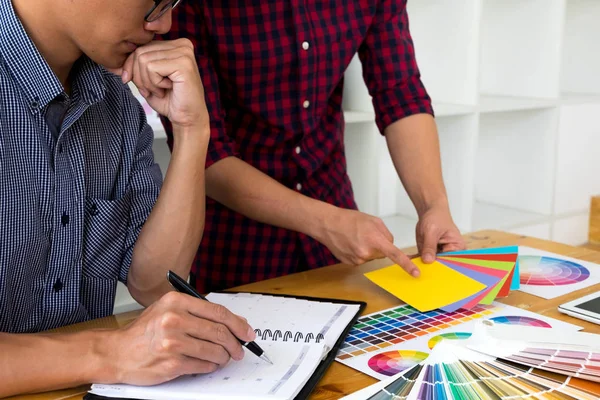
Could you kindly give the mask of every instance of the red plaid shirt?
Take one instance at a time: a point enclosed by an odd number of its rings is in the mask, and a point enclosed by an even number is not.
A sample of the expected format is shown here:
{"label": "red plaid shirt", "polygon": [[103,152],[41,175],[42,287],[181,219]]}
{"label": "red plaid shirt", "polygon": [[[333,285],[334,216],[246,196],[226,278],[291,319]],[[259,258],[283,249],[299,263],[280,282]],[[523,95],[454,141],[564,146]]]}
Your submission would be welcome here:
{"label": "red plaid shirt", "polygon": [[[187,37],[193,41],[204,86],[212,130],[206,167],[226,157],[235,156],[249,163],[286,186],[305,195],[347,208],[356,208],[350,181],[346,172],[342,99],[344,72],[357,50],[361,58],[367,85],[373,98],[377,124],[381,132],[394,121],[415,113],[433,113],[430,100],[420,78],[408,25],[405,0],[289,0],[207,0],[184,2],[174,10],[172,30],[165,38]],[[192,269],[199,291],[206,292],[332,264],[339,262],[326,247],[305,235],[250,220],[211,199],[207,199],[205,232]],[[170,127],[165,123],[171,143]]]}

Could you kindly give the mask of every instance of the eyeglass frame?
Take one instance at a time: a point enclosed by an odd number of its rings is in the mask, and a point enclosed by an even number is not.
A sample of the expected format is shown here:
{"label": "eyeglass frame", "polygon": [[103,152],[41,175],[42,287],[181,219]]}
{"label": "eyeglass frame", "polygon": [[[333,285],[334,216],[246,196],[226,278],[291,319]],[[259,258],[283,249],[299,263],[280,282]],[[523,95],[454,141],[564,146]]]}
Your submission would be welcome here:
{"label": "eyeglass frame", "polygon": [[[148,19],[157,8],[164,0],[154,0],[154,4],[152,8],[147,12],[144,18],[145,22],[153,22],[161,18],[169,9],[169,7],[164,7],[162,11],[160,11],[158,15],[154,18],[151,20]],[[174,9],[177,5],[181,3],[181,0],[169,0],[171,1],[171,5],[170,10]]]}

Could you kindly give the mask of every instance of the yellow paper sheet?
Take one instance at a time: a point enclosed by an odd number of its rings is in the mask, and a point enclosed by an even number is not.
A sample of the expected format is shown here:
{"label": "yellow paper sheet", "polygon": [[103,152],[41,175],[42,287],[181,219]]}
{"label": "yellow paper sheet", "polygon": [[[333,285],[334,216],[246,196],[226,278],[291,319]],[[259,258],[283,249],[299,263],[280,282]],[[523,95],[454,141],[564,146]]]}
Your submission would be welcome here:
{"label": "yellow paper sheet", "polygon": [[414,258],[413,262],[421,271],[420,277],[415,278],[408,274],[398,264],[364,274],[368,279],[421,312],[425,312],[451,304],[473,295],[486,288],[486,286],[436,261],[430,264],[426,264],[419,258]]}

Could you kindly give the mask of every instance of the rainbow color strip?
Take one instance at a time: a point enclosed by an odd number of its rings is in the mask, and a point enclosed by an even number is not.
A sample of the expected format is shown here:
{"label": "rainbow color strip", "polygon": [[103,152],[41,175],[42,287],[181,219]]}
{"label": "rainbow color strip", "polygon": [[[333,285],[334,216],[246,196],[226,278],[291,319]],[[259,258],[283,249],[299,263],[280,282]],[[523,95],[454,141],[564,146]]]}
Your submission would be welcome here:
{"label": "rainbow color strip", "polygon": [[433,337],[428,341],[428,348],[433,349],[441,340],[463,340],[468,339],[471,335],[471,333],[465,332],[452,332],[448,333],[444,333]]}
{"label": "rainbow color strip", "polygon": [[412,350],[395,350],[377,354],[369,359],[368,364],[371,369],[378,373],[388,376],[392,376],[412,367],[426,359],[429,355],[423,352]]}
{"label": "rainbow color strip", "polygon": [[519,261],[521,272],[520,279],[520,283],[525,285],[544,286],[557,286],[574,284],[588,279],[590,275],[590,271],[582,265],[569,261],[549,257],[537,256],[526,256],[519,256]]}
{"label": "rainbow color strip", "polygon": [[502,324],[506,324],[528,326],[540,327],[549,328],[553,328],[550,324],[542,320],[524,316],[497,316],[499,317],[494,317],[489,320]]}

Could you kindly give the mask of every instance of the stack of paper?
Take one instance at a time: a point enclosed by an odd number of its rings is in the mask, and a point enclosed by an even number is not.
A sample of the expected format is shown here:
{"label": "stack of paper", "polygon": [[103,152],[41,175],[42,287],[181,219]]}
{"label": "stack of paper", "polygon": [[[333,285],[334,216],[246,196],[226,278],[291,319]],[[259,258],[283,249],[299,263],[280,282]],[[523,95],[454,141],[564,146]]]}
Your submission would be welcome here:
{"label": "stack of paper", "polygon": [[478,304],[490,305],[496,298],[506,297],[511,290],[520,288],[518,258],[518,247],[513,246],[451,252],[438,254],[436,260],[430,264],[424,263],[420,257],[412,260],[421,271],[421,277],[415,278],[406,273],[398,264],[364,274],[367,278],[418,310],[424,312],[439,308],[444,311],[451,312],[461,308],[469,309]]}

